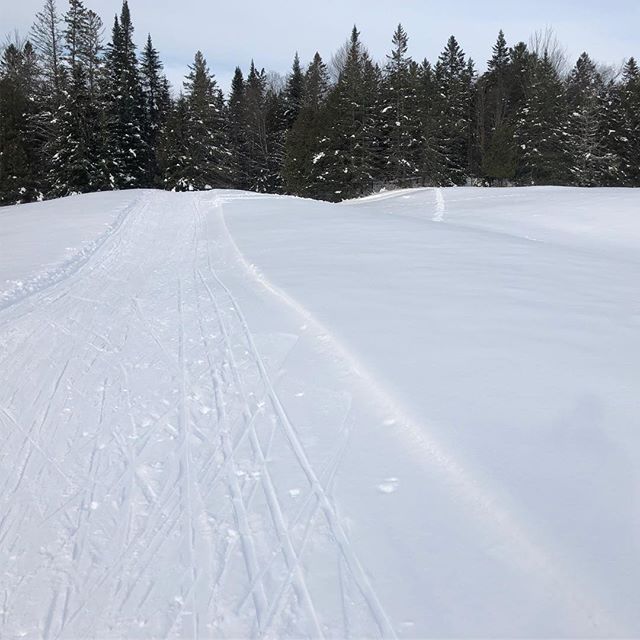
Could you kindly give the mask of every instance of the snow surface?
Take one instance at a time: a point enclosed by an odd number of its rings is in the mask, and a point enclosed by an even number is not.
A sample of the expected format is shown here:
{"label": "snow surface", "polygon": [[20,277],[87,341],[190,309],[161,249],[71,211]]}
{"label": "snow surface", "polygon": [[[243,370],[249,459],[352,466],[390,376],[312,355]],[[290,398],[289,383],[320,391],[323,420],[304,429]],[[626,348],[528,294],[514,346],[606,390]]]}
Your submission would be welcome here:
{"label": "snow surface", "polygon": [[240,192],[177,194],[147,191],[100,194],[1,210],[0,223],[0,637],[480,637],[631,637],[640,635],[640,393],[640,191],[533,188],[529,189],[425,189],[391,192],[338,205]]}

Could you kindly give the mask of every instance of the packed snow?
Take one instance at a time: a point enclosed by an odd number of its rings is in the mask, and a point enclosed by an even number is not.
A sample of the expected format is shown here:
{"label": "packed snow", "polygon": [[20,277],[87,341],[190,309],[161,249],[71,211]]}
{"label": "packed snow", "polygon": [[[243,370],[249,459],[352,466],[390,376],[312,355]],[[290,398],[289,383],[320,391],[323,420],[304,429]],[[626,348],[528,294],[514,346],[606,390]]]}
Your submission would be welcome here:
{"label": "packed snow", "polygon": [[136,191],[83,196],[0,210],[0,638],[139,637],[631,637],[640,635],[640,334],[640,192],[632,189],[524,188],[520,189],[420,189],[389,192],[340,204],[230,191],[182,194]]}

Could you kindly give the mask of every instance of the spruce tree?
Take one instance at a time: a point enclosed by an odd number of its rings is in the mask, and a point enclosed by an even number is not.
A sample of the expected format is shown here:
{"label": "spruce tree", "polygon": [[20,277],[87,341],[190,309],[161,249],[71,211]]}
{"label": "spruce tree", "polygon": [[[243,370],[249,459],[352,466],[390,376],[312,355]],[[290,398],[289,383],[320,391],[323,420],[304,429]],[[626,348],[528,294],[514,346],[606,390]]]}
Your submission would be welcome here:
{"label": "spruce tree", "polygon": [[579,186],[593,186],[601,183],[611,160],[607,153],[606,134],[603,130],[603,122],[605,103],[605,89],[603,81],[594,64],[585,52],[579,58],[567,81],[568,127],[570,158],[570,169],[573,183]]}
{"label": "spruce tree", "polygon": [[470,172],[471,138],[472,117],[471,113],[473,82],[473,67],[466,60],[465,55],[454,36],[451,36],[434,69],[436,92],[435,111],[439,151],[443,159],[441,182],[446,185],[464,184]]}
{"label": "spruce tree", "polygon": [[186,133],[187,153],[190,163],[186,166],[183,179],[189,190],[199,190],[226,187],[230,182],[228,173],[229,153],[226,143],[223,116],[223,97],[202,53],[198,50],[184,83],[185,98],[187,108]]}
{"label": "spruce tree", "polygon": [[171,191],[188,191],[190,186],[189,177],[189,166],[191,162],[189,155],[189,138],[188,128],[189,110],[187,101],[184,95],[180,96],[170,108],[158,142],[158,160],[161,182],[164,188]]}
{"label": "spruce tree", "polygon": [[[292,105],[288,91],[279,91],[276,86],[267,87],[265,98],[265,123],[267,139],[267,166],[265,190],[270,193],[282,193],[284,189],[283,169],[286,139],[290,125],[290,109]],[[297,110],[299,111],[299,104]]]}
{"label": "spruce tree", "polygon": [[124,0],[120,17],[115,18],[112,33],[112,39],[108,47],[105,66],[106,70],[107,151],[110,163],[110,182],[113,188],[136,188],[144,185],[148,169],[148,147],[144,139],[145,127],[145,108],[144,99],[133,38],[133,26],[127,1]]}
{"label": "spruce tree", "polygon": [[570,158],[567,137],[567,112],[565,88],[549,56],[546,52],[541,59],[535,59],[533,70],[533,77],[528,96],[518,114],[515,133],[519,155],[517,177],[522,184],[566,184],[570,177],[569,170]]}
{"label": "spruce tree", "polygon": [[45,147],[48,167],[48,195],[55,197],[76,193],[83,193],[108,188],[108,171],[105,157],[104,130],[102,117],[103,106],[97,84],[101,62],[101,20],[86,10],[81,0],[73,0],[64,18],[65,25],[64,36],[65,45],[64,58],[66,82],[49,133],[49,138]]}
{"label": "spruce tree", "polygon": [[86,40],[86,36],[88,25],[88,12],[81,0],[69,0],[69,8],[65,15],[64,19],[65,27],[63,31],[63,35],[66,46],[65,57],[68,67],[72,71],[77,66],[82,66],[83,50]]}
{"label": "spruce tree", "polygon": [[325,104],[329,88],[328,69],[317,51],[306,71],[304,78],[304,91],[301,109],[298,117],[286,139],[283,175],[286,190],[289,194],[311,197],[320,197],[319,185],[314,180],[314,160],[320,152],[320,143],[324,128]]}
{"label": "spruce tree", "polygon": [[166,122],[168,115],[171,101],[169,83],[163,72],[163,66],[158,52],[153,46],[151,35],[148,35],[146,43],[141,55],[140,72],[145,110],[144,127],[144,138],[149,151],[147,155],[148,162],[146,170],[145,185],[153,186],[161,182],[158,160],[158,146],[160,133]]}
{"label": "spruce tree", "polygon": [[327,103],[326,122],[327,130],[320,142],[318,154],[314,158],[313,177],[324,198],[330,200],[341,200],[368,193],[381,178],[382,154],[382,136],[379,114],[381,110],[380,103],[381,71],[371,60],[361,42],[358,30],[354,27],[347,47],[344,65],[337,82],[330,93]]}
{"label": "spruce tree", "polygon": [[296,53],[293,62],[291,71],[287,79],[286,87],[284,92],[285,112],[284,116],[286,129],[291,129],[297,118],[302,107],[304,88],[304,74],[301,67],[298,53]]}
{"label": "spruce tree", "polygon": [[477,142],[483,176],[490,181],[504,184],[515,178],[516,162],[515,145],[511,120],[513,115],[512,105],[509,98],[509,84],[511,73],[511,55],[503,31],[500,30],[492,55],[487,64],[487,71],[479,80],[476,94]]}
{"label": "spruce tree", "polygon": [[415,116],[419,129],[420,140],[419,157],[419,168],[422,184],[431,186],[441,184],[443,180],[443,168],[444,162],[438,136],[439,112],[440,97],[437,92],[437,88],[435,75],[432,65],[425,59],[413,71],[416,77],[417,87],[417,107]]}
{"label": "spruce tree", "polygon": [[6,46],[0,59],[0,204],[14,204],[33,201],[41,197],[40,188],[42,178],[38,174],[37,151],[32,128],[33,117],[36,108],[35,99],[38,70],[35,51],[28,40],[22,47],[14,43]]}
{"label": "spruce tree", "polygon": [[43,84],[47,91],[48,103],[45,108],[51,110],[57,106],[56,98],[60,95],[63,87],[64,77],[62,64],[63,54],[63,35],[61,27],[61,19],[58,13],[55,0],[45,0],[43,8],[37,13],[31,32],[31,40],[38,55],[42,72]]}
{"label": "spruce tree", "polygon": [[252,60],[246,82],[244,96],[244,135],[246,142],[246,157],[247,185],[250,190],[264,193],[267,189],[269,178],[269,145],[266,114],[266,76],[264,70],[258,71]]}
{"label": "spruce tree", "polygon": [[236,67],[231,85],[231,90],[227,106],[226,113],[228,140],[230,155],[229,172],[232,186],[238,189],[246,189],[250,187],[247,149],[246,118],[245,83],[241,69]]}
{"label": "spruce tree", "polygon": [[640,186],[640,70],[635,58],[630,58],[624,67],[622,81],[617,90],[616,104],[618,129],[614,143],[614,147],[620,160],[621,182],[626,186]]}
{"label": "spruce tree", "polygon": [[412,59],[407,55],[408,47],[408,35],[400,23],[395,32],[392,40],[394,47],[387,59],[382,89],[381,120],[382,133],[384,137],[384,155],[383,180],[398,185],[410,184],[406,180],[417,178],[420,172],[421,131],[417,116],[418,104],[418,78],[412,66]]}

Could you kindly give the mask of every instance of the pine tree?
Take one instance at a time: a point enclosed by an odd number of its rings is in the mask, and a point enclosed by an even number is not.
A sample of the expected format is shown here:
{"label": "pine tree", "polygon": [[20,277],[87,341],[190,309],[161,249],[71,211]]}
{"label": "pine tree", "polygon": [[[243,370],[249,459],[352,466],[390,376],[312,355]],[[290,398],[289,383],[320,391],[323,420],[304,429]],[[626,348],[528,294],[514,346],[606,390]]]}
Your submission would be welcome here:
{"label": "pine tree", "polygon": [[182,179],[189,190],[199,190],[217,188],[228,186],[230,182],[228,173],[229,153],[226,143],[223,119],[223,97],[202,53],[198,50],[184,83],[185,97],[187,109],[187,118],[185,124],[188,162]]}
{"label": "pine tree", "polygon": [[302,107],[304,91],[304,75],[300,63],[298,53],[296,53],[293,62],[291,71],[288,77],[284,94],[285,108],[285,125],[287,129],[291,129],[297,118]]}
{"label": "pine tree", "polygon": [[606,144],[606,132],[603,132],[603,119],[605,104],[605,89],[603,81],[594,64],[585,52],[579,58],[568,79],[567,86],[569,148],[570,152],[570,171],[577,186],[593,186],[601,183],[611,160],[607,153]]}
{"label": "pine tree", "polygon": [[231,85],[231,90],[226,112],[228,139],[230,158],[229,170],[232,186],[238,189],[248,189],[250,185],[247,152],[247,139],[245,127],[246,123],[245,82],[241,69],[236,67]]}
{"label": "pine tree", "polygon": [[66,27],[64,31],[64,57],[66,84],[61,94],[58,107],[50,124],[48,139],[45,147],[48,171],[48,195],[53,197],[101,190],[109,187],[102,115],[103,110],[97,84],[100,69],[101,33],[102,24],[99,18],[87,10],[80,0],[73,0],[64,19]]}
{"label": "pine tree", "polygon": [[380,129],[380,103],[381,71],[372,61],[361,43],[358,30],[354,27],[350,39],[343,68],[336,84],[331,91],[327,102],[326,121],[326,132],[320,142],[319,151],[314,160],[312,177],[323,198],[330,200],[340,200],[354,197],[370,192],[376,181],[381,179],[382,151],[382,133]]}
{"label": "pine tree", "polygon": [[40,198],[41,177],[37,170],[37,152],[31,125],[36,106],[34,102],[38,72],[35,51],[28,40],[22,47],[13,43],[6,46],[0,60],[0,203],[7,204],[30,202]]}
{"label": "pine tree", "polygon": [[107,128],[107,146],[110,165],[110,181],[113,188],[133,188],[144,186],[147,173],[149,151],[144,139],[145,125],[145,107],[133,37],[133,28],[128,3],[124,0],[120,17],[115,18],[112,33],[112,39],[109,45],[106,60],[106,96]]}
{"label": "pine tree", "polygon": [[422,184],[431,186],[441,184],[443,180],[443,170],[444,162],[438,137],[439,112],[440,98],[438,94],[434,70],[428,60],[424,59],[413,71],[416,77],[417,89],[417,106],[415,116],[416,121],[419,127],[420,144],[419,151],[419,168]]}
{"label": "pine tree", "polygon": [[439,149],[444,161],[442,169],[442,184],[464,184],[470,173],[472,116],[471,111],[474,73],[472,63],[467,62],[464,53],[453,35],[451,36],[435,67],[437,134]]}
{"label": "pine tree", "polygon": [[487,64],[488,71],[479,79],[476,96],[477,100],[476,106],[478,151],[481,159],[481,170],[484,177],[503,185],[515,177],[516,164],[515,145],[513,138],[513,129],[510,120],[513,115],[512,105],[509,99],[509,82],[511,74],[511,57],[503,31],[501,29],[493,49],[493,54]]}
{"label": "pine tree", "polygon": [[189,135],[188,130],[189,110],[186,98],[182,94],[171,107],[158,142],[158,161],[162,184],[165,189],[173,191],[189,191],[190,183],[188,178],[191,161],[189,157]]}
{"label": "pine tree", "polygon": [[168,116],[171,101],[169,83],[163,72],[163,66],[158,52],[154,47],[149,34],[141,56],[140,73],[144,100],[145,114],[144,123],[145,127],[144,138],[149,151],[147,155],[148,163],[146,170],[145,185],[153,186],[161,182],[157,153],[159,136]]}
{"label": "pine tree", "polygon": [[61,20],[58,13],[55,0],[45,0],[42,10],[37,13],[31,32],[31,40],[40,60],[44,84],[47,88],[49,103],[46,108],[50,110],[57,105],[55,98],[60,94],[63,88],[64,79],[62,66],[63,50],[63,36],[61,28]]}
{"label": "pine tree", "polygon": [[393,51],[387,58],[382,90],[383,97],[381,115],[381,125],[385,143],[384,158],[383,179],[397,185],[408,184],[407,179],[416,179],[420,172],[421,128],[416,115],[418,108],[418,79],[414,69],[412,73],[412,59],[407,55],[408,47],[408,35],[400,23],[393,36]]}
{"label": "pine tree", "polygon": [[519,153],[517,177],[522,184],[566,184],[569,179],[569,153],[568,144],[566,96],[563,84],[549,56],[545,53],[543,57],[534,61],[533,78],[529,93],[517,117],[515,134]]}
{"label": "pine tree", "polygon": [[624,67],[622,81],[616,92],[616,117],[617,131],[613,145],[616,153],[620,160],[621,183],[626,186],[640,186],[640,70],[635,58],[630,58]]}
{"label": "pine tree", "polygon": [[81,66],[81,63],[88,25],[88,12],[81,0],[69,0],[69,8],[64,18],[65,27],[63,31],[63,35],[66,45],[66,53],[65,57],[71,74],[76,66]]}
{"label": "pine tree", "polygon": [[269,172],[269,158],[268,139],[266,115],[266,76],[264,70],[258,71],[252,60],[246,83],[244,95],[244,134],[246,142],[246,168],[248,189],[264,193],[267,189]]}
{"label": "pine tree", "polygon": [[81,57],[86,68],[88,89],[92,101],[98,101],[99,95],[99,83],[102,69],[103,39],[103,23],[101,18],[92,10],[87,10],[86,28],[82,36]]}
{"label": "pine tree", "polygon": [[317,51],[313,60],[307,69],[304,78],[304,91],[301,109],[298,117],[286,139],[283,175],[286,191],[291,194],[310,197],[319,197],[318,185],[314,182],[314,160],[320,152],[320,142],[324,128],[325,104],[329,88],[329,80],[327,68],[320,55]]}

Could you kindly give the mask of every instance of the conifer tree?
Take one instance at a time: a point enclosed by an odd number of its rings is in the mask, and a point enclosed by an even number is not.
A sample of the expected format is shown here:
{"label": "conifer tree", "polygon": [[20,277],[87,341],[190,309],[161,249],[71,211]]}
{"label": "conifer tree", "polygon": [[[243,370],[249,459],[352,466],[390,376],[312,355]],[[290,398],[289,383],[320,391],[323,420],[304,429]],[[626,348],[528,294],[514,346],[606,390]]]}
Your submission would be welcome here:
{"label": "conifer tree", "polygon": [[246,144],[246,168],[248,189],[264,193],[267,189],[269,172],[269,155],[266,110],[266,76],[264,70],[258,71],[252,60],[246,82],[244,96],[244,132]]}
{"label": "conifer tree", "polygon": [[567,141],[567,116],[565,88],[549,56],[546,52],[542,58],[534,60],[533,79],[526,99],[518,114],[515,133],[518,146],[519,156],[517,175],[520,182],[527,184],[565,184],[568,180],[570,159]]}
{"label": "conifer tree", "polygon": [[414,69],[412,73],[412,59],[407,55],[408,47],[408,35],[400,23],[393,36],[393,51],[387,58],[382,93],[383,97],[381,115],[382,134],[385,141],[383,179],[399,185],[406,184],[407,179],[416,178],[420,170],[421,128],[416,113],[418,109],[418,79]]}
{"label": "conifer tree", "polygon": [[239,189],[249,189],[249,175],[247,151],[246,121],[245,82],[241,69],[236,67],[232,81],[230,94],[226,112],[229,150],[231,154],[229,168],[232,185]]}
{"label": "conifer tree", "polygon": [[291,129],[297,118],[301,109],[302,105],[304,90],[304,75],[300,63],[298,53],[296,52],[290,73],[288,77],[284,94],[285,108],[285,124],[287,129]]}
{"label": "conifer tree", "polygon": [[148,35],[146,43],[141,55],[140,72],[145,110],[144,127],[144,138],[149,150],[145,182],[147,186],[153,186],[161,182],[157,153],[160,134],[168,116],[171,101],[169,83],[163,72],[163,66],[158,52],[153,46],[151,35]]}
{"label": "conifer tree", "polygon": [[442,176],[443,158],[438,137],[439,110],[440,98],[437,93],[436,79],[433,68],[426,58],[413,71],[416,77],[417,87],[417,107],[415,116],[419,129],[420,140],[419,159],[419,171],[424,185],[437,185],[442,183]]}
{"label": "conifer tree", "polygon": [[614,151],[620,160],[620,173],[621,183],[626,186],[640,186],[640,69],[634,57],[628,60],[624,67],[622,81],[616,92],[616,106],[615,122],[617,126],[613,145]]}
{"label": "conifer tree", "polygon": [[187,109],[187,117],[185,126],[188,162],[182,179],[189,190],[197,190],[217,188],[228,186],[230,182],[228,174],[229,152],[226,144],[223,120],[223,97],[202,53],[198,50],[184,83],[185,98]]}
{"label": "conifer tree", "polygon": [[190,185],[188,177],[190,161],[189,155],[189,140],[188,128],[189,110],[187,101],[184,95],[180,95],[173,105],[171,106],[158,143],[158,160],[161,182],[164,188],[171,191],[187,191]]}
{"label": "conifer tree", "polygon": [[63,35],[66,45],[65,58],[71,73],[76,66],[82,66],[83,51],[86,41],[86,37],[88,26],[88,11],[81,0],[69,0],[69,8],[64,17],[65,27],[63,31]]}
{"label": "conifer tree", "polygon": [[38,55],[42,72],[43,85],[46,87],[48,100],[45,109],[52,110],[57,106],[56,99],[62,90],[64,80],[62,64],[63,54],[63,35],[61,27],[61,19],[58,13],[55,0],[45,0],[43,8],[37,13],[31,32],[31,39],[34,48]]}
{"label": "conifer tree", "polygon": [[325,104],[329,88],[328,69],[317,51],[306,71],[304,78],[304,91],[301,109],[298,117],[287,137],[285,149],[285,158],[283,168],[283,178],[287,192],[295,195],[311,197],[318,197],[317,185],[313,179],[314,160],[320,152],[320,142],[324,126]]}
{"label": "conifer tree", "polygon": [[347,47],[344,65],[337,82],[330,93],[327,104],[326,121],[327,127],[314,160],[312,179],[317,182],[324,198],[331,200],[340,200],[357,196],[369,192],[380,177],[381,156],[380,99],[381,71],[371,60],[361,42],[358,30],[354,27]]}
{"label": "conifer tree", "polygon": [[607,154],[606,135],[603,131],[603,113],[605,105],[605,88],[602,78],[588,55],[584,52],[579,58],[568,79],[567,86],[569,148],[570,152],[570,170],[573,182],[579,186],[593,186],[601,183],[608,163],[612,160]]}
{"label": "conifer tree", "polygon": [[38,175],[37,152],[31,125],[36,106],[34,100],[38,72],[35,51],[28,40],[22,47],[16,43],[12,43],[5,47],[0,60],[0,204],[14,204],[33,201],[39,198],[42,178]]}
{"label": "conifer tree", "polygon": [[472,120],[471,115],[473,72],[473,65],[466,61],[465,55],[454,36],[451,36],[439,58],[435,68],[437,135],[440,154],[443,158],[442,177],[442,184],[464,184],[470,172],[471,142],[471,134]]}
{"label": "conifer tree", "polygon": [[515,177],[516,163],[515,144],[511,119],[513,115],[509,95],[509,83],[511,72],[511,57],[503,31],[500,30],[492,55],[487,64],[487,71],[478,82],[476,109],[478,144],[483,177],[504,184]]}
{"label": "conifer tree", "polygon": [[115,18],[112,33],[112,39],[108,47],[105,67],[106,73],[107,149],[110,165],[110,181],[113,188],[133,188],[144,186],[148,165],[148,147],[144,141],[145,123],[145,106],[133,36],[133,26],[127,1],[124,0],[120,17]]}
{"label": "conifer tree", "polygon": [[81,0],[73,0],[64,18],[65,27],[64,34],[64,57],[66,81],[55,116],[51,123],[48,140],[45,146],[48,170],[48,188],[50,196],[56,197],[74,193],[97,191],[108,187],[108,171],[105,157],[104,132],[102,117],[103,110],[97,85],[97,79],[101,62],[99,55],[101,48],[101,20],[87,10]]}

